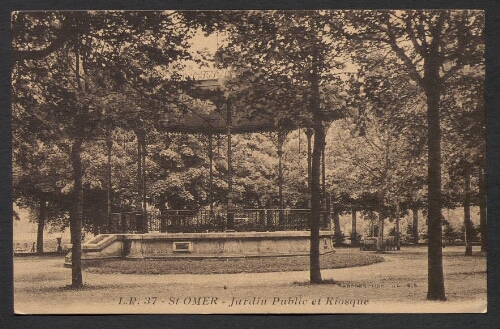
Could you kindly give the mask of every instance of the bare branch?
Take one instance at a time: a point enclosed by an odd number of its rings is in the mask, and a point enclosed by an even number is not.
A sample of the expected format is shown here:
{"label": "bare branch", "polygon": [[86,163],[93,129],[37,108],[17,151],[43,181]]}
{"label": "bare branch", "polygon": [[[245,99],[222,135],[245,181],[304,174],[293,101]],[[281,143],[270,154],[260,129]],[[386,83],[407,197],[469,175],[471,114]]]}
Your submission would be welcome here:
{"label": "bare branch", "polygon": [[411,41],[414,47],[419,54],[420,56],[424,57],[425,55],[425,49],[423,46],[423,42],[421,46],[417,40],[417,38],[414,32],[413,27],[413,23],[412,18],[414,17],[410,14],[409,13],[405,21],[405,29],[410,38]]}
{"label": "bare branch", "polygon": [[409,70],[411,78],[415,80],[419,85],[423,85],[423,79],[419,73],[415,65],[402,48],[398,46],[397,42],[396,37],[392,29],[392,25],[387,17],[386,22],[388,26],[387,32],[388,36],[388,43],[399,58],[402,60]]}

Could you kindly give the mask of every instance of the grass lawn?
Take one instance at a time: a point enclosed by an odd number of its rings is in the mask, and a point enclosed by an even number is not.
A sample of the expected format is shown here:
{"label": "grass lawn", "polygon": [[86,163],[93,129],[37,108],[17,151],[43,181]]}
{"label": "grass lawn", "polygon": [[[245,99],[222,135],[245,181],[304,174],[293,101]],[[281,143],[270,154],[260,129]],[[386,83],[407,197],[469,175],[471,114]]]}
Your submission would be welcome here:
{"label": "grass lawn", "polygon": [[[263,257],[241,258],[215,259],[196,260],[184,259],[154,259],[132,260],[103,260],[87,261],[85,264],[85,270],[91,273],[108,274],[120,273],[121,274],[211,274],[248,273],[257,273],[291,271],[304,271],[309,270],[309,256],[295,256],[293,257]],[[335,269],[369,265],[375,263],[385,261],[382,256],[371,253],[331,253],[320,256],[321,269]]]}
{"label": "grass lawn", "polygon": [[[309,284],[308,257],[257,258],[218,260],[116,260],[103,263],[96,262],[86,265],[83,275],[85,285],[84,289],[70,289],[71,269],[63,267],[63,257],[15,257],[14,262],[14,302],[16,313],[51,314],[153,313],[157,314],[206,313],[414,313],[471,313],[484,312],[486,308],[487,274],[486,258],[484,253],[477,252],[471,257],[464,256],[463,247],[446,247],[443,251],[443,262],[447,302],[427,301],[427,247],[417,246],[383,254],[339,248],[336,253],[321,256],[323,284]],[[267,301],[267,304],[244,304],[254,300]],[[199,304],[200,298],[204,301],[218,301],[209,305]],[[370,262],[374,263],[367,266],[356,266]]]}

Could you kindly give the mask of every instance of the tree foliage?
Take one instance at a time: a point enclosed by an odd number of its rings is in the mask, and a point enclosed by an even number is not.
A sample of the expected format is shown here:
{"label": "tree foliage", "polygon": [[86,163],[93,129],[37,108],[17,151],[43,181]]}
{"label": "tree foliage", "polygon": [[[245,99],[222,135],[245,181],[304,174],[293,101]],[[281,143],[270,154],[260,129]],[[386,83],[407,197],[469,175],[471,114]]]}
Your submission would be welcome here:
{"label": "tree foliage", "polygon": [[[84,12],[17,12],[12,15],[12,24],[14,72],[13,78],[14,98],[13,103],[23,103],[22,107],[32,112],[33,120],[27,120],[28,124],[39,121],[45,124],[25,130],[45,131],[47,138],[57,143],[65,143],[73,171],[73,206],[70,217],[70,224],[72,239],[72,285],[76,287],[83,285],[81,270],[81,234],[83,215],[83,177],[85,170],[82,155],[85,144],[109,129],[110,122],[122,124],[138,133],[145,131],[147,125],[158,121],[158,100],[170,96],[175,100],[180,86],[177,61],[189,58],[187,38],[194,33],[193,26],[179,12],[155,12],[88,11]],[[17,93],[22,88],[25,93]]]}
{"label": "tree foliage", "polygon": [[484,13],[476,11],[465,11],[409,10],[407,11],[350,11],[343,14],[345,25],[339,26],[347,38],[353,41],[357,49],[362,49],[358,58],[362,60],[365,53],[371,49],[378,48],[395,54],[406,67],[410,76],[425,93],[427,105],[428,188],[429,243],[428,300],[446,300],[442,265],[441,188],[441,129],[440,124],[441,110],[440,97],[448,92],[446,82],[462,70],[473,67],[484,62]]}

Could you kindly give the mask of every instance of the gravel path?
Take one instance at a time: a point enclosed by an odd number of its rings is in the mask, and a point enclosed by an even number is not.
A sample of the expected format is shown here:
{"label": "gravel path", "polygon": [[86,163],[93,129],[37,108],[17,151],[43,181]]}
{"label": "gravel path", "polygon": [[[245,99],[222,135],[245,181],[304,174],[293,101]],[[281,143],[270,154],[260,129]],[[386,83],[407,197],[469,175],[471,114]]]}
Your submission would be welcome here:
{"label": "gravel path", "polygon": [[[448,247],[444,250],[444,262],[445,280],[448,302],[430,302],[425,300],[427,288],[427,256],[425,247],[414,247],[398,252],[384,254],[385,262],[362,267],[327,270],[322,270],[322,277],[329,283],[318,285],[308,284],[309,271],[286,272],[195,275],[173,275],[99,274],[84,272],[85,288],[77,291],[66,288],[70,281],[71,270],[63,267],[61,258],[20,258],[14,260],[14,276],[15,310],[19,313],[31,314],[50,313],[54,314],[67,313],[89,314],[112,313],[328,313],[467,312],[484,312],[486,308],[486,256],[462,257],[462,247]],[[337,252],[361,252],[353,249],[341,249]]]}

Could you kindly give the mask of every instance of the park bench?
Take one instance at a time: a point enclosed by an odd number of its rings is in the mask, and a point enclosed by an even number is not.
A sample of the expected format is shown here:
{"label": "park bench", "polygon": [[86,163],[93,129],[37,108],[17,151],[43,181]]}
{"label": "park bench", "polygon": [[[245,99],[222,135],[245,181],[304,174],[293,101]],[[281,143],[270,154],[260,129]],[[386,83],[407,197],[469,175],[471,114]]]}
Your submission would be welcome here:
{"label": "park bench", "polygon": [[18,243],[15,244],[14,248],[14,252],[17,253],[22,252],[26,252],[30,251],[30,248],[28,243],[24,243],[24,245],[18,242]]}
{"label": "park bench", "polygon": [[[376,237],[369,237],[364,239],[361,243],[360,250],[377,250],[378,238]],[[392,251],[396,249],[396,241],[394,236],[389,236],[384,238],[382,248],[383,250]]]}
{"label": "park bench", "polygon": [[376,237],[368,237],[361,241],[360,251],[361,250],[365,251],[368,250],[376,250],[378,238]]}

